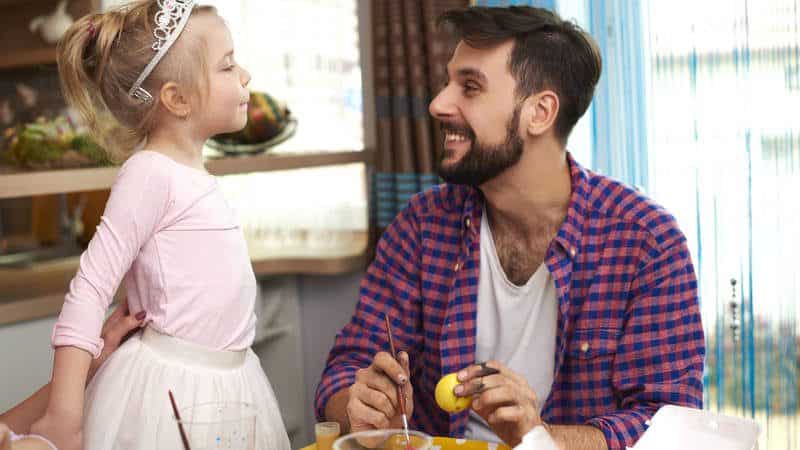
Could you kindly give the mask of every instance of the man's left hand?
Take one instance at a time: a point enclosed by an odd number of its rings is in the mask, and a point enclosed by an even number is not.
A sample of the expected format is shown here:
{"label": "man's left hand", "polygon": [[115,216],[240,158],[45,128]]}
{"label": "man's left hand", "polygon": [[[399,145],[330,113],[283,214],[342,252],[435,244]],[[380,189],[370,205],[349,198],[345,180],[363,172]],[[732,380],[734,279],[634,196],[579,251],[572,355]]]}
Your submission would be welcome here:
{"label": "man's left hand", "polygon": [[460,397],[473,396],[471,408],[488,423],[497,436],[507,444],[513,447],[517,446],[528,432],[538,425],[543,425],[540,415],[537,399],[535,393],[524,378],[503,365],[495,361],[473,365],[459,371],[457,376],[460,383],[454,390],[455,394]]}

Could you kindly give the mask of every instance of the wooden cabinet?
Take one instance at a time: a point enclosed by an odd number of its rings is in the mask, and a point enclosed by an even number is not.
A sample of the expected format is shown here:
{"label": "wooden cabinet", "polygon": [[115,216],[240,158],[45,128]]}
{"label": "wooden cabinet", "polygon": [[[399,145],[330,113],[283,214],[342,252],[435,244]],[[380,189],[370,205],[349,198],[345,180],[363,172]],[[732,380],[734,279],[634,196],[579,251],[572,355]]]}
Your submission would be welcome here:
{"label": "wooden cabinet", "polygon": [[[29,24],[33,18],[50,13],[58,6],[58,0],[0,0],[0,40],[2,47],[0,54],[0,70],[52,64],[56,64],[56,47],[45,43],[43,39],[29,30]],[[69,0],[68,11],[74,20],[93,11],[98,11],[100,6],[100,0]]]}

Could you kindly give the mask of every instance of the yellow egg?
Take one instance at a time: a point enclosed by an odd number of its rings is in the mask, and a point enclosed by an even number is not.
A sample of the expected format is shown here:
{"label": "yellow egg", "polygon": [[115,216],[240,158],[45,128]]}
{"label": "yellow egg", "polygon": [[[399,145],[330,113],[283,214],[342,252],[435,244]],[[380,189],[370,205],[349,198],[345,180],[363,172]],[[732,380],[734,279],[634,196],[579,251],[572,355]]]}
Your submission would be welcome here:
{"label": "yellow egg", "polygon": [[472,401],[472,397],[457,397],[454,392],[454,388],[459,384],[456,373],[450,373],[442,378],[437,384],[435,390],[435,399],[440,408],[448,412],[453,413],[459,412],[469,407]]}

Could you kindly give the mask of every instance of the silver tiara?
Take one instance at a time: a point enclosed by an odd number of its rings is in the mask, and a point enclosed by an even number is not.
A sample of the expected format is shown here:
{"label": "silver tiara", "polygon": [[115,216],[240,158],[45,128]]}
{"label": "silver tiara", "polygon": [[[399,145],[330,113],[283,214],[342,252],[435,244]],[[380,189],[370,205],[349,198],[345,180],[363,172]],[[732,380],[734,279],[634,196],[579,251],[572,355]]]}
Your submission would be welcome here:
{"label": "silver tiara", "polygon": [[156,53],[139,76],[127,94],[145,104],[151,103],[153,99],[152,95],[143,88],[142,84],[147,78],[177,39],[185,27],[190,17],[195,4],[195,0],[157,0],[159,10],[155,17],[156,26],[153,32],[155,39],[152,48]]}

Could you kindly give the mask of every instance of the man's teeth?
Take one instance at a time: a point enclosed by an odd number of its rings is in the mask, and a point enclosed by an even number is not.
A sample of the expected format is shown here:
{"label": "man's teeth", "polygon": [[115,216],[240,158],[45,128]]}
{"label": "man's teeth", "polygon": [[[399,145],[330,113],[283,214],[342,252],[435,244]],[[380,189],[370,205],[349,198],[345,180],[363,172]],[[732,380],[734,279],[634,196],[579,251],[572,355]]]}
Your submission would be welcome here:
{"label": "man's teeth", "polygon": [[459,142],[468,140],[468,137],[462,134],[452,133],[447,133],[446,132],[445,137],[446,142]]}

